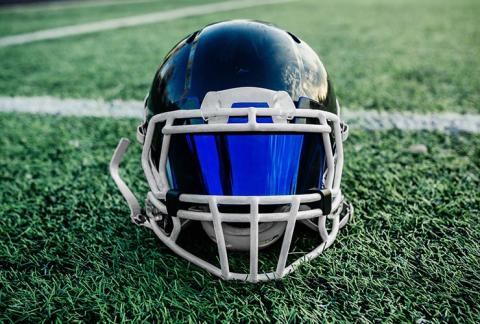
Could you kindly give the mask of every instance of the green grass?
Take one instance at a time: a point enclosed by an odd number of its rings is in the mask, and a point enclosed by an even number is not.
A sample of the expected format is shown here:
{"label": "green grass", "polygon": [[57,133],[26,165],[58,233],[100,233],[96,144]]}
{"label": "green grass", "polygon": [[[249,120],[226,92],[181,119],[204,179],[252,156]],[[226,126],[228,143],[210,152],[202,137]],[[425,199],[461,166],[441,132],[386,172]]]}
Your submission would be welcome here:
{"label": "green grass", "polygon": [[[252,285],[218,280],[168,251],[149,230],[136,227],[129,222],[128,209],[108,174],[108,163],[119,136],[133,134],[137,121],[8,114],[0,114],[0,320],[28,320],[32,322],[57,320],[116,321],[130,319],[151,321],[156,318],[166,322],[189,321],[215,322],[219,320],[235,322],[251,320],[262,322],[374,321],[391,322],[427,320],[458,322],[479,322],[480,252],[480,226],[478,220],[480,201],[480,135],[449,135],[423,132],[414,133],[353,131],[346,146],[346,163],[343,189],[356,208],[356,218],[340,234],[337,241],[326,253],[282,281]],[[140,146],[134,145],[126,158],[124,174],[140,194],[146,190],[139,161]],[[415,142],[428,145],[429,154],[412,154],[406,149]]]}
{"label": "green grass", "polygon": [[79,24],[135,15],[147,14],[158,11],[207,2],[206,0],[201,1],[195,0],[164,0],[147,3],[114,5],[95,7],[68,7],[53,9],[36,7],[35,10],[19,8],[12,9],[6,8],[0,8],[0,36],[8,36],[23,33],[33,32],[38,30]]}
{"label": "green grass", "polygon": [[[441,1],[433,0],[390,2],[376,0],[362,0],[322,1],[310,0],[273,6],[265,6],[183,19],[157,24],[4,48],[0,48],[0,95],[49,95],[65,97],[119,99],[142,99],[150,84],[155,70],[169,49],[185,35],[211,22],[234,18],[250,18],[270,21],[295,33],[306,41],[322,56],[333,78],[342,103],[348,107],[381,110],[397,110],[427,112],[453,111],[460,112],[480,112],[480,35],[478,25],[480,4],[477,0]],[[1,24],[13,29],[19,28],[23,21],[11,22],[2,20]]]}

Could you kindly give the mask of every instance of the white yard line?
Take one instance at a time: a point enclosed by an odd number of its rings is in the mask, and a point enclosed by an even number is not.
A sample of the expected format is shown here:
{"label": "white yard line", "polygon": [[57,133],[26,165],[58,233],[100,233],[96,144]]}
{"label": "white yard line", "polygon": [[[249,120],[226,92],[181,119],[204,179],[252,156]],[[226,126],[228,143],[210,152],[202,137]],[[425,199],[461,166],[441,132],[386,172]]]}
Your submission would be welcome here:
{"label": "white yard line", "polygon": [[[404,112],[378,112],[372,111],[343,109],[343,116],[352,128],[357,128],[373,130],[398,129],[408,131],[430,130],[453,133],[457,132],[480,133],[480,114],[437,113],[423,114]],[[52,97],[0,97],[0,112],[15,112],[41,114],[52,114],[66,116],[87,116],[120,118],[119,117],[142,119],[143,103],[139,101],[123,101],[119,100],[111,101],[84,99],[60,99]]]}
{"label": "white yard line", "polygon": [[342,113],[350,126],[354,128],[361,128],[371,130],[400,129],[406,131],[418,131],[423,130],[447,132],[453,133],[457,132],[480,133],[480,114],[463,114],[450,112],[432,113],[423,114],[408,112],[384,112],[360,110],[347,110]]}
{"label": "white yard line", "polygon": [[57,1],[49,2],[33,3],[18,5],[8,5],[4,7],[0,8],[0,13],[11,12],[15,11],[30,12],[57,10],[67,9],[74,8],[87,8],[94,7],[113,6],[135,4],[153,3],[159,0],[124,0],[120,1],[114,0],[88,0],[86,1]]}
{"label": "white yard line", "polygon": [[142,118],[143,109],[143,103],[139,101],[125,101],[119,100],[109,101],[86,99],[61,99],[53,97],[4,97],[0,96],[0,112],[14,112],[38,114],[51,114],[67,116],[75,116],[113,117]]}
{"label": "white yard line", "polygon": [[176,9],[157,12],[149,14],[112,19],[89,23],[42,30],[30,33],[8,36],[0,38],[0,47],[4,47],[44,40],[61,38],[70,36],[128,27],[155,23],[182,18],[226,11],[265,5],[269,5],[294,1],[294,0],[237,0],[233,1],[219,2],[193,6],[184,7]]}

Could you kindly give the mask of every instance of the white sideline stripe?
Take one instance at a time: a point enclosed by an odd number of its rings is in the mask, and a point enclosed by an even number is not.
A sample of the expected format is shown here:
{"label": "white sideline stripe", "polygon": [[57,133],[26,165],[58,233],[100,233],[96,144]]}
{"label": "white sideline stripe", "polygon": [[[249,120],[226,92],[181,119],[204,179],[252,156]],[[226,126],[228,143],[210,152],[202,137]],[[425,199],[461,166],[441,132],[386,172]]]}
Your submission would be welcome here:
{"label": "white sideline stripe", "polygon": [[0,9],[0,13],[2,13],[14,11],[31,12],[66,9],[75,8],[99,7],[108,6],[126,5],[133,4],[142,4],[155,2],[158,0],[124,0],[120,1],[112,0],[89,0],[85,1],[67,1],[57,2],[59,1],[52,2],[32,3],[28,3],[20,5],[8,5]]}
{"label": "white sideline stripe", "polygon": [[[480,133],[480,114],[437,113],[433,114],[421,114],[405,112],[382,112],[342,109],[343,116],[352,128],[375,130],[398,129],[408,131],[417,131],[424,130],[454,133],[459,132]],[[62,99],[51,97],[0,97],[0,112],[14,112],[40,114],[50,114],[66,116],[76,116],[83,117],[90,116],[99,117],[130,118],[143,119],[143,101],[126,101],[118,100],[110,101],[87,99]]]}
{"label": "white sideline stripe", "polygon": [[23,44],[42,40],[55,39],[71,36],[121,28],[155,23],[182,18],[220,12],[244,8],[290,2],[296,0],[236,0],[234,1],[218,2],[201,5],[191,6],[170,10],[162,11],[149,14],[126,17],[95,22],[43,30],[18,35],[8,36],[0,38],[0,47],[5,47],[13,45]]}

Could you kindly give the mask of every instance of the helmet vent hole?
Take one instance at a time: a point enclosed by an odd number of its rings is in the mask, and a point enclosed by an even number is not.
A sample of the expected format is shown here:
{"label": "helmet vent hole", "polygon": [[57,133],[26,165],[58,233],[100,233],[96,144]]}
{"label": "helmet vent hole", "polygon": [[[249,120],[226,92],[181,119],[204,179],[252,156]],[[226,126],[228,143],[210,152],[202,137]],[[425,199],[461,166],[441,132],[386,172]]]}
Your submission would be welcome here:
{"label": "helmet vent hole", "polygon": [[296,43],[300,44],[301,42],[299,38],[293,34],[289,32],[287,32]]}
{"label": "helmet vent hole", "polygon": [[196,31],[189,36],[186,42],[187,43],[189,44],[193,42],[197,35],[199,31],[198,30]]}

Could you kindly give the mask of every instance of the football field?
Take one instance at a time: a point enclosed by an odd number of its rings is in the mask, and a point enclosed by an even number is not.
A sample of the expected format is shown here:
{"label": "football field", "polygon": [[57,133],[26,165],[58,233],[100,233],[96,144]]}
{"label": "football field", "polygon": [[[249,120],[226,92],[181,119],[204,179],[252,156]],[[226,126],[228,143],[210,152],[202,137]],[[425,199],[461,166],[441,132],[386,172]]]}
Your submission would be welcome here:
{"label": "football field", "polygon": [[[160,13],[163,20],[49,39],[0,46],[0,322],[85,321],[119,322],[130,320],[152,322],[343,322],[480,322],[480,30],[480,2],[473,0],[415,0],[395,1],[373,0],[309,0],[269,3],[181,16],[185,8],[214,3],[210,0],[110,1],[0,8],[0,39],[48,30]],[[355,218],[342,231],[330,249],[283,280],[256,284],[221,281],[172,253],[151,231],[131,224],[127,206],[109,175],[108,163],[120,137],[134,138],[139,119],[136,114],[116,113],[115,107],[138,106],[138,114],[155,72],[167,52],[183,37],[209,23],[241,18],[269,21],[293,33],[311,45],[326,65],[352,127],[345,145],[345,164],[342,184],[344,193],[355,207]],[[456,126],[441,127],[434,121],[427,127],[371,127],[362,115],[375,114],[382,116],[424,116],[427,120],[456,118]],[[141,198],[148,190],[140,163],[141,146],[132,144],[123,163],[123,176]],[[69,106],[69,102],[97,102],[99,107],[112,107],[107,114],[81,113],[83,105]],[[298,248],[291,254],[300,253],[309,240],[297,235]],[[48,102],[70,113],[48,114]],[[175,20],[164,12],[177,12]]]}

